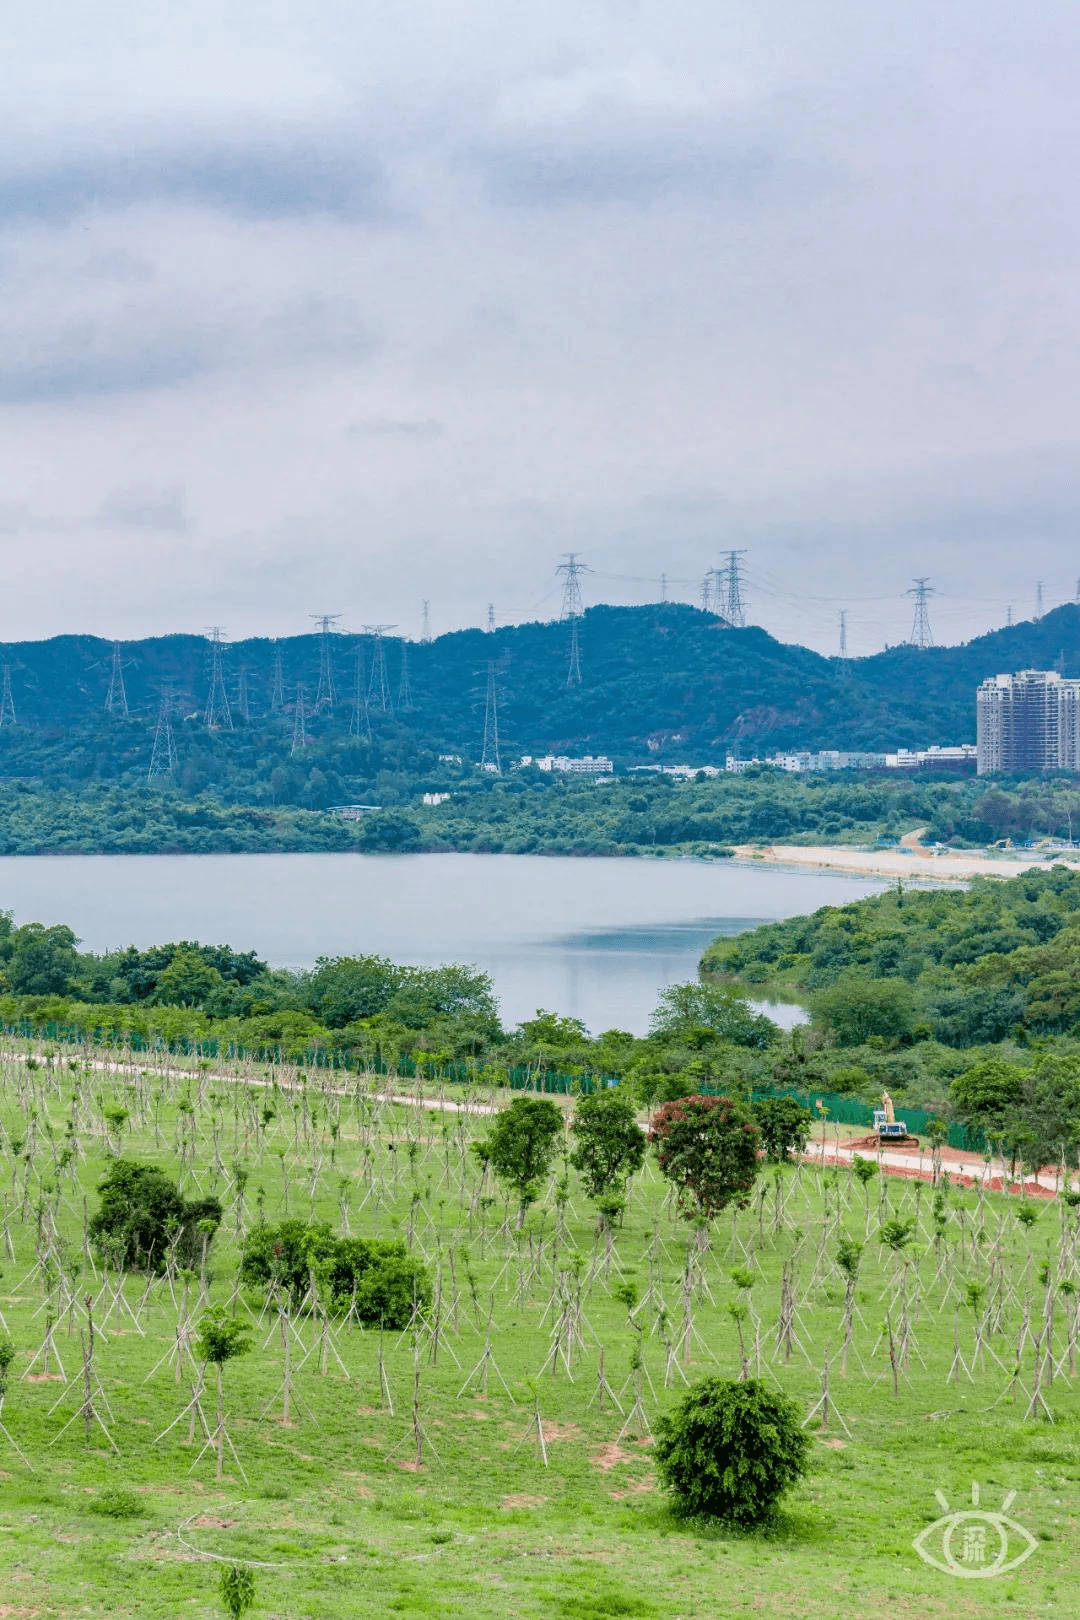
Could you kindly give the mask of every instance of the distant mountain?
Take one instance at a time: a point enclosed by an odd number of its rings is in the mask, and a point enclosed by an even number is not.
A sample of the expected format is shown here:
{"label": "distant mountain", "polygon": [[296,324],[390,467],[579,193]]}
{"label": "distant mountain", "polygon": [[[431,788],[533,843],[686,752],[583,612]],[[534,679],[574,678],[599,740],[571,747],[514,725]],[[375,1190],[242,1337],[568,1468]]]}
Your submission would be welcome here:
{"label": "distant mountain", "polygon": [[[382,645],[392,714],[381,707],[376,642],[342,635],[331,640],[336,707],[313,712],[320,676],[320,641],[316,635],[235,642],[224,651],[225,682],[236,730],[207,742],[203,715],[210,678],[209,645],[203,637],[176,635],[125,643],[121,658],[130,718],[104,714],[113,654],[110,642],[84,635],[13,644],[6,653],[17,724],[0,730],[0,776],[52,780],[113,780],[145,774],[162,687],[174,689],[178,753],[202,761],[189,787],[214,786],[215,758],[265,776],[291,754],[296,691],[303,688],[306,733],[314,752],[331,745],[350,752],[353,779],[372,775],[354,763],[367,744],[348,741],[359,649],[374,741],[367,763],[388,771],[442,751],[477,759],[482,742],[488,662],[495,664],[499,730],[505,758],[524,752],[609,753],[625,764],[653,759],[719,762],[730,748],[745,752],[797,747],[877,750],[974,741],[976,684],[987,675],[1027,667],[1057,667],[1080,674],[1080,608],[1071,605],[956,647],[897,648],[845,663],[775,639],[759,628],[729,630],[715,617],[687,605],[669,603],[635,608],[596,606],[578,624],[582,685],[569,686],[570,627],[564,623],[532,623],[485,632],[473,629],[406,646],[412,707],[398,707],[405,643],[388,637]],[[279,652],[288,713],[271,713],[275,658]],[[247,690],[248,722],[241,720],[241,685]]]}

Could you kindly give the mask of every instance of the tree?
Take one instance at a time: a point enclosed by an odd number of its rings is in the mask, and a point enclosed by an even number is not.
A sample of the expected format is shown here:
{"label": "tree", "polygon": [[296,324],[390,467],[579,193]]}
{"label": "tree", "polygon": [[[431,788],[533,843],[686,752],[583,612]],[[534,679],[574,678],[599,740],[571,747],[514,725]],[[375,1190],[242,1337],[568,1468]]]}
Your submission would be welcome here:
{"label": "tree", "polygon": [[587,1195],[592,1199],[623,1196],[627,1180],[642,1166],[646,1151],[645,1135],[638,1124],[632,1100],[617,1087],[608,1087],[585,1095],[578,1101],[570,1127],[574,1143],[569,1159],[581,1175]]}
{"label": "tree", "polygon": [[811,1113],[792,1097],[763,1097],[752,1103],[752,1112],[760,1134],[761,1145],[769,1161],[781,1162],[804,1151],[810,1136],[812,1121]]}
{"label": "tree", "polygon": [[713,1376],[693,1386],[673,1411],[659,1419],[655,1455],[659,1477],[683,1514],[708,1516],[746,1528],[761,1524],[773,1514],[780,1497],[807,1472],[810,1442],[801,1426],[798,1403],[758,1379],[728,1380]]}
{"label": "tree", "polygon": [[839,1046],[857,1046],[875,1035],[888,1042],[895,1042],[911,1034],[915,1026],[918,1008],[918,999],[912,987],[902,979],[869,979],[851,973],[841,975],[834,984],[817,992],[810,1000],[813,1017],[832,1035]]}
{"label": "tree", "polygon": [[171,1249],[180,1268],[194,1267],[201,1257],[205,1232],[204,1222],[211,1222],[211,1234],[222,1218],[222,1205],[215,1196],[188,1202],[162,1169],[118,1157],[98,1187],[102,1204],[89,1221],[89,1234],[99,1252],[124,1268],[163,1272]]}
{"label": "tree", "polygon": [[710,1037],[753,1049],[765,1049],[780,1038],[779,1028],[764,1015],[754,1013],[748,1006],[743,994],[730,985],[692,982],[669,986],[660,993],[657,1006],[650,1018],[650,1034],[679,1039],[696,1030],[705,1031]]}
{"label": "tree", "polygon": [[963,1120],[976,1121],[993,1129],[1000,1129],[1007,1118],[1015,1114],[1022,1102],[1024,1071],[1000,1058],[992,1058],[973,1065],[953,1080],[950,1088],[951,1096],[958,1113]]}
{"label": "tree", "polygon": [[340,1314],[355,1306],[355,1313],[361,1324],[400,1329],[407,1327],[417,1306],[423,1311],[430,1306],[432,1295],[431,1277],[421,1262],[409,1254],[404,1241],[335,1236],[328,1223],[311,1224],[292,1218],[276,1225],[258,1224],[245,1238],[240,1271],[241,1280],[246,1286],[275,1286],[288,1291],[297,1307],[307,1294],[314,1270],[324,1306]]}
{"label": "tree", "polygon": [[29,923],[15,930],[12,936],[13,948],[7,968],[7,976],[13,993],[24,995],[70,995],[75,987],[80,965],[76,947],[78,940],[73,931],[65,925],[46,927],[39,923]]}
{"label": "tree", "polygon": [[709,1219],[733,1201],[744,1206],[758,1171],[758,1130],[745,1107],[729,1098],[694,1095],[665,1104],[654,1117],[648,1140],[656,1147],[659,1167],[676,1188],[680,1209],[689,1217],[699,1215]]}
{"label": "tree", "polygon": [[487,1138],[490,1166],[496,1176],[518,1195],[520,1212],[519,1224],[523,1222],[526,1208],[538,1198],[542,1182],[549,1169],[564,1128],[563,1112],[550,1100],[533,1096],[519,1096],[497,1117]]}
{"label": "tree", "polygon": [[225,1307],[218,1305],[207,1310],[199,1323],[196,1341],[196,1351],[203,1361],[215,1365],[217,1388],[217,1420],[215,1437],[216,1457],[216,1479],[222,1480],[225,1436],[224,1407],[223,1368],[226,1362],[249,1352],[251,1348],[251,1330],[247,1323],[229,1316]]}

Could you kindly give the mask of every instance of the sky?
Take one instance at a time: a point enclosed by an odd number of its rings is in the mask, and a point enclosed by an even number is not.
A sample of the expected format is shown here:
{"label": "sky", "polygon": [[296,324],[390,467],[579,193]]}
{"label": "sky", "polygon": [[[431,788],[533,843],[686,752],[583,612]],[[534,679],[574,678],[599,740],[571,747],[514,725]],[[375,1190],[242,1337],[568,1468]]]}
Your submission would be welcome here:
{"label": "sky", "polygon": [[873,4],[858,0],[550,0],[541,8],[504,0],[139,0],[33,0],[5,17],[4,141],[0,156],[0,537],[5,561],[0,641],[80,631],[121,638],[223,625],[229,636],[301,633],[316,613],[418,635],[425,598],[433,630],[557,615],[563,554],[582,556],[585,603],[657,600],[699,600],[702,576],[742,549],[749,617],[782,638],[835,652],[842,609],[853,654],[905,640],[912,626],[911,580],[927,577],[934,638],[954,642],[1037,610],[1078,596],[1080,473],[1076,404],[1080,333],[1080,10],[1072,0]]}

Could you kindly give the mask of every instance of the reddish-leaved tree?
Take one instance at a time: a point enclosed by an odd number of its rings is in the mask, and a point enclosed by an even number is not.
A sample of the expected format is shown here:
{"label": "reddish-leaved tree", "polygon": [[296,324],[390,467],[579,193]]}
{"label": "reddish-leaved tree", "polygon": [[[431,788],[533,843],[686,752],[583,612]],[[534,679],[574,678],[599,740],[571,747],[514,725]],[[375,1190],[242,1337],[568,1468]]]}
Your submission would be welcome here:
{"label": "reddish-leaved tree", "polygon": [[648,1139],[656,1148],[660,1170],[677,1189],[680,1210],[689,1218],[710,1218],[733,1202],[745,1206],[758,1171],[759,1132],[747,1108],[728,1097],[692,1095],[665,1104],[654,1116]]}

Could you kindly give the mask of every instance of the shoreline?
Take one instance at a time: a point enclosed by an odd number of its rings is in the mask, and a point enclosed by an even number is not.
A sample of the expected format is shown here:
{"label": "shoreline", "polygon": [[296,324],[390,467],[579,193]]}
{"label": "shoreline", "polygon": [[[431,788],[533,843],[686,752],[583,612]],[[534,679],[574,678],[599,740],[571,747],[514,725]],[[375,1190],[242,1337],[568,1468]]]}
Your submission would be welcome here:
{"label": "shoreline", "polygon": [[743,867],[766,865],[797,870],[814,870],[842,875],[901,879],[907,876],[920,882],[961,883],[977,876],[1014,877],[1026,871],[1061,865],[1080,872],[1080,851],[1050,859],[1041,854],[993,853],[985,850],[929,852],[912,846],[873,850],[852,846],[738,845],[733,863]]}

